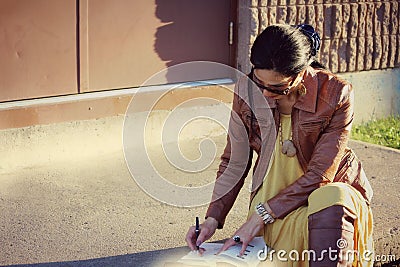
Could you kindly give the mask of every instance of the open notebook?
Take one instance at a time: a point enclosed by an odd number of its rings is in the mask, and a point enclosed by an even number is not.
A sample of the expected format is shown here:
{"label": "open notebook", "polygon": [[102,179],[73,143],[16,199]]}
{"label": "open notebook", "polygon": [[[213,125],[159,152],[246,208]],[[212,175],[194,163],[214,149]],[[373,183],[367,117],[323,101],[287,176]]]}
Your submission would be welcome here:
{"label": "open notebook", "polygon": [[[255,237],[249,244],[244,255],[239,257],[239,253],[241,249],[241,244],[238,244],[229,248],[229,249],[217,255],[216,254],[223,245],[223,243],[203,243],[200,247],[205,249],[205,252],[200,256],[197,251],[191,251],[177,262],[183,264],[180,266],[258,266],[261,261],[258,256],[261,250],[265,253],[265,249],[268,249],[262,237]],[[273,262],[263,261],[261,265],[264,266],[274,266]],[[259,256],[263,257],[264,253]]]}

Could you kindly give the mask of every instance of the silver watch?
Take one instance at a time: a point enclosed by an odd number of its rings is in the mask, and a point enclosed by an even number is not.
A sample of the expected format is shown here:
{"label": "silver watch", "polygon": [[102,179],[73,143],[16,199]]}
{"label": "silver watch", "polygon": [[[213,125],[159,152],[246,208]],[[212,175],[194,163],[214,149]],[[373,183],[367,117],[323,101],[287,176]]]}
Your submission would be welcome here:
{"label": "silver watch", "polygon": [[275,220],[272,216],[272,215],[268,213],[268,212],[263,204],[264,203],[259,203],[255,208],[258,215],[263,219],[264,223],[265,224],[269,224],[274,222]]}

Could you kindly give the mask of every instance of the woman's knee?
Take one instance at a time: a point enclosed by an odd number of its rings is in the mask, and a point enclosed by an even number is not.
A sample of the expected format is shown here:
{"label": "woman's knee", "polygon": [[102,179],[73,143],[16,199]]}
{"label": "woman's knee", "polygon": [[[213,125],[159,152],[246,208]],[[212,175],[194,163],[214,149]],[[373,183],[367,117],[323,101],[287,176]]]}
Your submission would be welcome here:
{"label": "woman's knee", "polygon": [[350,185],[343,183],[338,183],[331,183],[321,187],[313,191],[310,195],[308,199],[309,204],[316,204],[321,202],[322,201],[328,200],[334,204],[340,202],[348,195],[351,190]]}

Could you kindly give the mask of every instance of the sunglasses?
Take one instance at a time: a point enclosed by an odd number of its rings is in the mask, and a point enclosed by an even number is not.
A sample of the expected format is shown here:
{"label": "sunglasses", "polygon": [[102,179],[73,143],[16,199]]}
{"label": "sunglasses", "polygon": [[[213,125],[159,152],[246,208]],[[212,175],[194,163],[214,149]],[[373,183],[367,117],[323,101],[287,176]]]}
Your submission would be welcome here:
{"label": "sunglasses", "polygon": [[295,76],[293,77],[289,84],[289,85],[290,86],[285,89],[274,89],[270,87],[265,86],[260,83],[258,79],[255,75],[254,72],[254,68],[252,68],[251,73],[251,80],[258,86],[262,93],[265,90],[274,94],[281,95],[288,95],[290,92],[290,88],[292,87],[295,80]]}

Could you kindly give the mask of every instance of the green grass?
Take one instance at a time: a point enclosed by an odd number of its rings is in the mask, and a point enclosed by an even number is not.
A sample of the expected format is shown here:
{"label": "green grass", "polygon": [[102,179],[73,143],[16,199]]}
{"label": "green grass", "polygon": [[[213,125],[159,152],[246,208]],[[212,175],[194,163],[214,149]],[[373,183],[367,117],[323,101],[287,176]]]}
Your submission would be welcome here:
{"label": "green grass", "polygon": [[351,139],[359,140],[367,142],[385,146],[397,149],[400,149],[400,116],[391,116],[386,118],[373,120],[353,127],[351,135]]}

